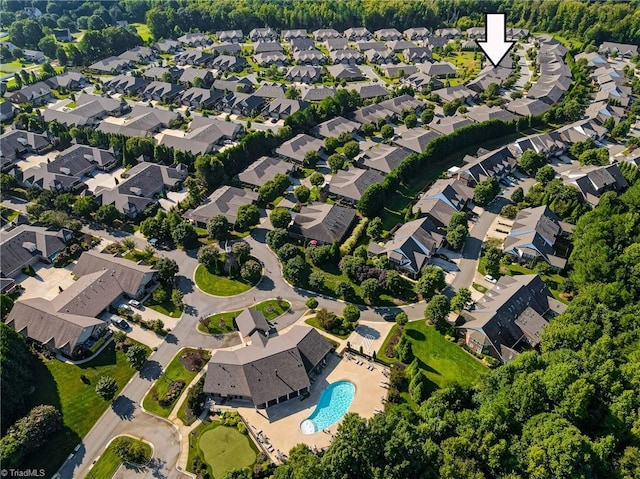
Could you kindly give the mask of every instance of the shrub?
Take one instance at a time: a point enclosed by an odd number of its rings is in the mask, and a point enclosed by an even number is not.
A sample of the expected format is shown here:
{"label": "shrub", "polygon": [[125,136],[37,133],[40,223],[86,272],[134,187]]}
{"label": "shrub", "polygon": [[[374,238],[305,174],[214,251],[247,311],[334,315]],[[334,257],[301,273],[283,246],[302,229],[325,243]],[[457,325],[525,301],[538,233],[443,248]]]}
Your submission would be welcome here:
{"label": "shrub", "polygon": [[[147,358],[147,351],[142,345],[134,344],[127,349],[126,353],[126,357],[128,361],[134,369],[139,369],[143,365]],[[160,325],[164,328],[164,324],[160,320]]]}
{"label": "shrub", "polygon": [[98,381],[95,388],[96,393],[103,399],[107,401],[111,400],[115,395],[118,389],[118,385],[114,377],[108,376],[102,376]]}
{"label": "shrub", "polygon": [[162,304],[160,303],[164,303],[169,300],[169,296],[166,290],[162,287],[158,287],[153,291],[152,296],[152,300],[157,303]]}
{"label": "shrub", "polygon": [[257,261],[253,260],[247,260],[241,268],[240,274],[242,278],[246,281],[250,283],[256,283],[260,278],[262,274],[262,267]]}
{"label": "shrub", "polygon": [[347,304],[343,310],[343,318],[351,323],[357,322],[360,317],[360,311],[358,307],[352,304]]}
{"label": "shrub", "polygon": [[118,437],[113,442],[114,451],[119,458],[123,461],[138,464],[143,464],[149,459],[146,455],[146,451],[144,446],[139,441],[135,441],[129,437]]}
{"label": "shrub", "polygon": [[340,252],[341,256],[344,256],[350,254],[356,246],[359,240],[362,235],[366,230],[369,220],[368,218],[363,218],[360,222],[354,229],[352,233],[348,239],[340,246]]}
{"label": "shrub", "polygon": [[402,311],[396,315],[395,320],[399,327],[402,327],[406,325],[408,321],[408,317],[406,312]]}
{"label": "shrub", "polygon": [[317,308],[318,304],[319,304],[317,299],[315,297],[311,297],[306,300],[305,304],[309,309],[314,310]]}
{"label": "shrub", "polygon": [[161,406],[166,407],[171,405],[177,400],[185,386],[185,381],[181,380],[177,380],[170,383],[164,396],[160,398],[158,402]]}
{"label": "shrub", "polygon": [[266,237],[268,246],[275,252],[282,246],[288,242],[288,234],[286,230],[281,228],[277,228],[268,232]]}
{"label": "shrub", "polygon": [[321,173],[317,172],[314,172],[309,178],[310,183],[314,186],[319,186],[323,184],[324,182],[324,177]]}

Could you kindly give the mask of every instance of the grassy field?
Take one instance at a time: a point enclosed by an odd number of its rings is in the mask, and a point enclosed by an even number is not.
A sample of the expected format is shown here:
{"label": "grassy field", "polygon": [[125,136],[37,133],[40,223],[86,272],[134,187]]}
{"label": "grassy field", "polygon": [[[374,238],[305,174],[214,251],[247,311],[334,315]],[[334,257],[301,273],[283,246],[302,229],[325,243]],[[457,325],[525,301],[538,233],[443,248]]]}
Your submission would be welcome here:
{"label": "grassy field", "polygon": [[[30,408],[40,404],[49,404],[58,408],[63,414],[63,429],[52,436],[34,453],[26,458],[24,464],[29,464],[30,468],[45,469],[47,478],[52,476],[73,449],[87,433],[111,403],[102,399],[95,391],[95,386],[100,377],[107,375],[115,378],[119,386],[118,393],[136,372],[128,363],[122,350],[116,350],[114,344],[110,343],[95,359],[81,365],[66,364],[58,360],[34,359],[34,380],[35,392],[30,395]],[[86,383],[81,379],[82,375],[86,376]]]}
{"label": "grassy field", "polygon": [[[102,478],[107,479],[112,477],[122,462],[115,452],[114,444],[112,441],[105,451],[91,468],[89,474],[84,478],[87,479]],[[145,449],[145,457],[149,460],[152,453],[152,448],[147,442],[137,439],[132,438],[133,441],[142,445]]]}
{"label": "grassy field", "polygon": [[182,315],[182,310],[176,307],[174,303],[170,301],[166,301],[168,302],[157,304],[145,304],[145,306],[167,316],[174,318],[178,318]]}
{"label": "grassy field", "polygon": [[133,25],[136,29],[138,34],[145,43],[153,38],[148,26],[148,25],[140,23],[133,23],[130,25]]}
{"label": "grassy field", "polygon": [[221,425],[204,431],[200,436],[198,443],[198,448],[201,454],[201,458],[210,466],[215,479],[222,479],[226,472],[233,469],[240,469],[253,466],[255,462],[257,454],[256,448],[252,441],[245,435],[241,434],[236,428],[226,427]]}
{"label": "grassy field", "polygon": [[[447,387],[453,384],[474,385],[482,374],[489,370],[469,355],[456,344],[446,340],[443,336],[432,327],[427,325],[422,319],[408,323],[405,327],[407,336],[412,346],[413,353],[419,360],[423,371],[428,379],[432,390]],[[397,325],[394,325],[379,352],[377,357],[391,362],[396,361],[392,358],[387,358],[384,353],[387,344],[397,329]]]}
{"label": "grassy field", "polygon": [[226,277],[211,274],[203,265],[199,265],[195,273],[195,281],[197,286],[206,293],[217,296],[234,296],[245,292],[252,288],[254,285],[238,280]]}
{"label": "grassy field", "polygon": [[[167,406],[163,406],[158,402],[166,393],[171,382],[181,380],[185,381],[185,386],[181,394],[185,393],[190,383],[210,358],[211,356],[210,352],[204,350],[204,360],[198,369],[192,371],[187,369],[181,360],[186,354],[190,354],[197,353],[197,349],[187,348],[182,350],[175,356],[144,398],[143,403],[144,408],[148,411],[162,417],[168,417],[171,411],[180,398]],[[158,399],[154,399],[154,394]]]}
{"label": "grassy field", "polygon": [[210,334],[225,334],[236,330],[233,320],[243,311],[238,309],[238,311],[234,311],[215,314],[209,317],[209,327],[205,328],[203,324],[199,322],[197,327],[199,331]]}
{"label": "grassy field", "polygon": [[291,305],[288,301],[284,300],[279,301],[275,299],[269,299],[250,307],[254,309],[261,311],[265,317],[268,322],[273,320],[287,311],[288,311]]}

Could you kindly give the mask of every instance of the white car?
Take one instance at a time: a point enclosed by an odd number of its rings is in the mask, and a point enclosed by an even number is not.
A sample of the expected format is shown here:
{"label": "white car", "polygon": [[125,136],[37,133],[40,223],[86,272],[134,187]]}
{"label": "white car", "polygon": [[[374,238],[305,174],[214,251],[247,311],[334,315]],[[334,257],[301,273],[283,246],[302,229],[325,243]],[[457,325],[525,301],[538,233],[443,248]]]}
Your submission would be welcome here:
{"label": "white car", "polygon": [[128,304],[133,307],[137,309],[141,309],[141,305],[142,306],[140,302],[136,300],[132,299],[130,300],[129,300]]}
{"label": "white car", "polygon": [[494,284],[498,281],[490,275],[485,275],[484,278],[487,281],[493,284]]}

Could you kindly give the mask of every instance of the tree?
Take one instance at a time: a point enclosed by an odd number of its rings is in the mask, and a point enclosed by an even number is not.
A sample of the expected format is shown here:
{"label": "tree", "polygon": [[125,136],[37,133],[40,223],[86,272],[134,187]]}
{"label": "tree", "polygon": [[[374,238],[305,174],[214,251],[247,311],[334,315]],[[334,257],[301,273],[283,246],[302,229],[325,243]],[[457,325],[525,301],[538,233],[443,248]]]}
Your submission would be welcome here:
{"label": "tree", "polygon": [[302,203],[306,203],[309,199],[310,195],[310,191],[308,187],[303,185],[298,185],[294,190],[294,195],[298,201],[298,202]]}
{"label": "tree", "polygon": [[414,357],[411,344],[404,333],[401,338],[394,348],[394,354],[401,362],[405,364],[409,364],[413,361]]}
{"label": "tree", "polygon": [[318,152],[314,150],[310,150],[305,153],[303,162],[303,166],[309,168],[314,168],[319,160],[320,158]]}
{"label": "tree", "polygon": [[518,161],[518,165],[521,170],[531,177],[535,177],[538,170],[547,163],[547,159],[544,154],[538,153],[533,150],[526,150],[522,155]]}
{"label": "tree", "polygon": [[489,246],[486,250],[484,256],[485,268],[487,272],[491,275],[495,277],[499,274],[500,268],[500,261],[502,257],[502,253],[494,246]]}
{"label": "tree", "polygon": [[299,91],[296,87],[292,85],[293,86],[288,87],[286,91],[285,92],[285,98],[288,99],[298,99],[299,97],[300,92]]}
{"label": "tree", "polygon": [[120,241],[120,245],[124,248],[125,251],[131,251],[135,249],[136,245],[134,237],[126,237]]}
{"label": "tree", "polygon": [[240,469],[233,469],[226,472],[222,479],[251,479],[252,476],[247,475],[247,474],[244,470]]}
{"label": "tree", "polygon": [[306,301],[305,304],[309,309],[314,310],[317,308],[319,303],[318,302],[317,298],[313,297],[309,297]]}
{"label": "tree", "polygon": [[243,279],[249,283],[253,284],[257,283],[262,275],[262,269],[261,264],[254,260],[248,260],[241,266],[240,274]]}
{"label": "tree", "polygon": [[289,238],[287,230],[280,228],[276,228],[276,229],[269,231],[266,236],[267,244],[275,253],[278,249],[286,243],[287,243]]}
{"label": "tree", "polygon": [[100,397],[106,401],[110,401],[114,397],[118,390],[118,385],[116,379],[110,376],[101,376],[96,385],[95,390]]}
{"label": "tree", "polygon": [[322,290],[325,285],[325,278],[324,274],[319,271],[312,271],[309,276],[309,287],[314,290]]}
{"label": "tree", "polygon": [[247,242],[243,241],[237,241],[232,246],[232,250],[240,264],[244,264],[248,260],[250,256],[251,248]]}
{"label": "tree", "polygon": [[127,360],[131,365],[134,369],[140,369],[145,362],[147,358],[147,350],[142,346],[138,344],[130,345],[127,350],[126,355]]}
{"label": "tree", "polygon": [[321,328],[327,331],[332,331],[336,328],[340,326],[341,322],[339,318],[334,313],[329,311],[325,308],[322,308],[317,311],[316,315],[316,319]]}
{"label": "tree", "polygon": [[158,276],[161,281],[165,284],[172,284],[175,276],[178,272],[179,268],[175,260],[169,258],[162,255],[155,263],[155,268],[158,272]]}
{"label": "tree", "polygon": [[373,240],[378,240],[382,235],[383,230],[383,226],[382,221],[380,217],[374,217],[367,226],[367,235]]}
{"label": "tree", "polygon": [[363,298],[371,304],[377,300],[380,292],[380,286],[379,281],[373,278],[370,278],[363,281],[361,285],[362,289]]}
{"label": "tree", "polygon": [[464,245],[468,232],[466,227],[462,225],[458,225],[452,229],[448,227],[446,238],[447,242],[453,251],[461,251]]}
{"label": "tree", "polygon": [[152,300],[156,303],[158,304],[162,304],[168,301],[169,297],[169,295],[167,291],[164,287],[157,287],[153,292],[151,296]]}
{"label": "tree", "polygon": [[285,263],[283,270],[283,277],[291,284],[298,287],[303,287],[308,283],[310,272],[310,266],[300,256],[296,256]]}
{"label": "tree", "polygon": [[176,245],[181,246],[186,249],[190,249],[195,247],[198,243],[198,238],[197,233],[195,229],[191,223],[184,221],[180,221],[171,231],[172,239]]}
{"label": "tree", "polygon": [[121,215],[113,204],[106,204],[108,205],[103,205],[98,208],[95,214],[95,220],[100,223],[110,226],[112,226],[114,221]]}
{"label": "tree", "polygon": [[408,320],[408,316],[406,312],[402,311],[396,315],[395,320],[399,327],[403,327],[407,324]]}
{"label": "tree", "polygon": [[331,263],[335,264],[338,258],[334,249],[331,245],[313,246],[314,245],[307,247],[307,252],[311,261],[314,265],[319,266],[326,264]]}
{"label": "tree", "polygon": [[321,186],[324,182],[324,175],[318,172],[314,172],[309,178],[310,183],[314,186]]}
{"label": "tree", "polygon": [[342,155],[338,154],[333,154],[328,157],[327,161],[328,165],[330,168],[332,173],[336,173],[341,169],[344,167],[344,159]]}
{"label": "tree", "polygon": [[276,207],[270,214],[270,220],[274,228],[281,228],[286,229],[291,221],[291,215],[288,209],[281,207]]}
{"label": "tree", "polygon": [[208,271],[214,273],[218,273],[219,271],[220,250],[217,246],[213,244],[208,244],[210,245],[205,245],[200,248],[197,255],[198,262],[202,264]]}
{"label": "tree", "polygon": [[524,199],[524,195],[523,188],[521,187],[517,187],[513,192],[511,195],[510,199],[516,204],[520,203],[525,200]]}
{"label": "tree", "polygon": [[231,225],[227,219],[223,214],[219,214],[210,219],[207,225],[207,232],[209,237],[220,241],[226,238],[231,229]]}
{"label": "tree", "polygon": [[495,177],[491,177],[481,181],[476,186],[474,190],[474,201],[477,205],[481,206],[485,206],[489,204],[496,196],[499,193],[500,189],[497,179]]}
{"label": "tree", "polygon": [[55,57],[58,61],[61,66],[65,66],[68,64],[69,60],[68,56],[64,47],[59,45],[56,49]]}
{"label": "tree", "polygon": [[[182,292],[178,289],[174,287],[171,294],[171,302],[173,303],[177,310],[182,311],[184,306],[184,299],[183,301],[184,296]],[[159,323],[159,329],[162,329],[164,327],[164,323],[158,319]]]}
{"label": "tree", "polygon": [[404,278],[400,274],[400,273],[394,270],[388,270],[386,273],[386,277],[384,287],[388,293],[396,297],[400,295],[402,291],[405,287],[406,282]]}
{"label": "tree", "polygon": [[[14,420],[25,413],[26,401],[30,394],[33,381],[32,357],[24,338],[12,328],[0,321],[0,362],[1,366],[0,371],[0,385],[3,396],[0,406],[2,425],[12,424]],[[5,294],[1,294],[0,299],[3,319],[13,307],[13,299]]]}
{"label": "tree", "polygon": [[446,320],[450,310],[450,302],[446,295],[438,294],[432,297],[425,308],[425,318],[439,330],[444,330],[448,325]]}
{"label": "tree", "polygon": [[361,126],[361,131],[364,137],[370,137],[374,136],[376,129],[376,127],[374,123],[366,123]]}
{"label": "tree", "polygon": [[515,206],[511,204],[507,205],[505,205],[502,209],[500,215],[510,219],[515,219],[518,213],[518,208]]}
{"label": "tree", "polygon": [[425,109],[421,114],[421,120],[424,125],[429,124],[432,120],[433,122],[434,114],[434,110],[432,109]]}
{"label": "tree", "polygon": [[116,455],[120,460],[135,464],[144,464],[148,459],[147,454],[144,446],[139,441],[135,441],[131,438],[126,436],[120,436],[113,440],[112,445]]}
{"label": "tree", "polygon": [[342,145],[341,144],[340,142],[337,138],[333,137],[327,137],[324,142],[325,148],[329,154],[330,154],[334,153],[337,148]]}
{"label": "tree", "polygon": [[539,183],[545,184],[549,182],[555,178],[555,172],[554,168],[550,165],[545,165],[538,170],[535,176],[536,181],[541,182]]}
{"label": "tree", "polygon": [[395,132],[393,126],[388,124],[386,124],[381,128],[380,133],[383,140],[389,140],[394,137]]}
{"label": "tree", "polygon": [[256,205],[252,204],[248,204],[246,205],[241,205],[238,209],[236,221],[235,225],[235,229],[240,232],[248,231],[251,227],[257,225],[260,219],[260,214],[258,209]]}
{"label": "tree", "polygon": [[357,156],[360,151],[360,147],[359,143],[353,140],[351,140],[345,144],[343,148],[343,152],[346,157],[348,160],[352,160]]}
{"label": "tree", "polygon": [[417,126],[417,117],[415,114],[411,113],[412,114],[407,115],[404,120],[405,126],[408,128],[413,128]]}
{"label": "tree", "polygon": [[360,317],[360,311],[358,307],[352,304],[347,304],[343,310],[343,315],[344,319],[348,321],[349,323],[353,323],[357,321]]}
{"label": "tree", "polygon": [[445,279],[445,275],[443,269],[430,265],[422,269],[420,278],[416,286],[416,291],[422,295],[426,299],[431,297],[446,286]]}
{"label": "tree", "polygon": [[55,37],[51,36],[44,36],[38,43],[38,49],[47,57],[51,58],[55,58],[57,46],[55,39]]}
{"label": "tree", "polygon": [[279,260],[284,263],[296,257],[302,256],[302,253],[298,247],[291,243],[285,243],[275,252]]}
{"label": "tree", "polygon": [[344,281],[340,281],[336,286],[335,292],[337,296],[342,298],[345,300],[349,300],[355,296],[355,291],[353,287],[348,283]]}
{"label": "tree", "polygon": [[463,287],[458,289],[451,301],[451,309],[455,311],[462,311],[467,303],[471,301],[472,298],[470,290]]}

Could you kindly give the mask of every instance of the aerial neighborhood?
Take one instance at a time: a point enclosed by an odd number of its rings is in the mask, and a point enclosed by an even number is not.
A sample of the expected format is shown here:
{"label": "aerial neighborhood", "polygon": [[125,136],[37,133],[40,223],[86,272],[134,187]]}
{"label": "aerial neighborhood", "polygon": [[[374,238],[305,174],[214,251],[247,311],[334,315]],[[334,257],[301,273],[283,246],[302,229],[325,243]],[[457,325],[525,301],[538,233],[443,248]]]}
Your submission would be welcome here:
{"label": "aerial neighborhood", "polygon": [[[442,11],[420,10],[418,1],[392,16],[392,0],[371,7],[347,0],[308,2],[115,2],[7,2],[1,17],[0,247],[2,402],[0,457],[4,471],[38,470],[53,478],[190,477],[224,479],[302,477],[537,477],[638,477],[639,367],[640,263],[640,59],[637,29],[608,25],[595,33],[582,23],[575,30],[540,20],[539,6],[517,0],[513,5],[532,15],[508,14],[503,38],[510,50],[495,66],[485,52],[492,35],[475,3],[437,3]],[[622,25],[639,18],[637,4],[574,2],[587,19],[614,9]],[[563,1],[555,15],[577,15]],[[373,459],[367,445],[386,443]]]}

